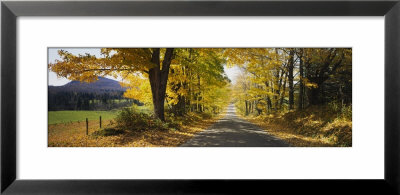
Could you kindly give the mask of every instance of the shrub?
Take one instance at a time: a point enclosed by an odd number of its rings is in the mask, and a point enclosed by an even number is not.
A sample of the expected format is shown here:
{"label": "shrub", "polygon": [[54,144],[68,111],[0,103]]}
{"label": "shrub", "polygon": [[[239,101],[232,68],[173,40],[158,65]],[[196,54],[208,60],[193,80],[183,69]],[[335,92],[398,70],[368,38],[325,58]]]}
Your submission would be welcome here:
{"label": "shrub", "polygon": [[142,131],[152,129],[164,130],[168,129],[168,125],[160,120],[156,119],[152,116],[145,113],[139,112],[138,112],[133,108],[125,108],[120,111],[115,119],[117,127],[117,128],[132,131]]}
{"label": "shrub", "polygon": [[351,121],[352,117],[352,105],[348,105],[350,106],[343,106],[341,110],[342,116],[347,119],[350,119]]}
{"label": "shrub", "polygon": [[177,121],[173,120],[170,120],[165,123],[165,124],[168,129],[175,130],[180,130],[181,128],[182,122]]}
{"label": "shrub", "polygon": [[336,113],[338,118],[352,119],[352,105],[346,105],[341,103],[337,101],[333,101],[329,103],[328,102],[328,107],[334,112]]}

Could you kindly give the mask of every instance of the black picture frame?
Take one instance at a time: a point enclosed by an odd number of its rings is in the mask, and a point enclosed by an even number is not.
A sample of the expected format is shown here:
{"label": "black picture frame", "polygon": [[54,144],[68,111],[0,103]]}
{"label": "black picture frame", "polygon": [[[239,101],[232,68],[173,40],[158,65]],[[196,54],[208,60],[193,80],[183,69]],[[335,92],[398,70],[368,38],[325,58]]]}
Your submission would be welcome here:
{"label": "black picture frame", "polygon": [[[5,194],[149,194],[262,194],[270,193],[289,194],[351,194],[355,193],[360,194],[366,193],[379,194],[400,194],[400,181],[399,177],[400,167],[400,136],[399,132],[400,124],[400,101],[400,5],[399,0],[370,1],[366,0],[342,0],[338,1],[310,0],[300,0],[278,1],[271,0],[249,1],[225,1],[221,0],[209,1],[167,1],[162,1],[1,1],[1,192]],[[16,119],[17,75],[16,54],[17,50],[16,37],[17,30],[16,21],[18,16],[385,16],[385,158],[385,175],[383,180],[24,180],[16,179]]]}

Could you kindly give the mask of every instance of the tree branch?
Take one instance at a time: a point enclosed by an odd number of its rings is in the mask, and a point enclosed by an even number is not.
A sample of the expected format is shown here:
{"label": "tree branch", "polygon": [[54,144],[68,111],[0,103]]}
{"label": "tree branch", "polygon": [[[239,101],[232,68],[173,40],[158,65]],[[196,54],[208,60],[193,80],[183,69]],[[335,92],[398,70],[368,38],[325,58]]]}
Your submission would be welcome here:
{"label": "tree branch", "polygon": [[[102,69],[87,69],[79,71],[77,72],[79,73],[93,71],[110,71],[114,69],[100,68]],[[135,69],[116,69],[118,70],[114,70],[117,71],[135,71]]]}

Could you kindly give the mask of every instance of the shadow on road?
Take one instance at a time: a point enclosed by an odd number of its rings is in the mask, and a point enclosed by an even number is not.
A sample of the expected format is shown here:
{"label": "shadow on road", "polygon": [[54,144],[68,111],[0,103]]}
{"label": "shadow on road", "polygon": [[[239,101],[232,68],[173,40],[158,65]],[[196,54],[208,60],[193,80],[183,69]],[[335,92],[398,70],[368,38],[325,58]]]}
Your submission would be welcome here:
{"label": "shadow on road", "polygon": [[288,147],[289,145],[285,142],[269,134],[254,124],[244,120],[237,117],[234,105],[230,104],[227,111],[226,115],[208,129],[200,133],[193,138],[187,142],[181,145],[181,147]]}

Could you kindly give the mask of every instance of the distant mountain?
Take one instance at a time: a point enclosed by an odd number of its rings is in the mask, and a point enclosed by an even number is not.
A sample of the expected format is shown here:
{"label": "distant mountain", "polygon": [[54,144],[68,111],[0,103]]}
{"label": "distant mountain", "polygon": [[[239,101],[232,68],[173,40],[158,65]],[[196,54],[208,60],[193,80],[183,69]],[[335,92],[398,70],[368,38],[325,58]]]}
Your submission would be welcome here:
{"label": "distant mountain", "polygon": [[48,86],[49,93],[66,92],[74,92],[89,93],[93,93],[100,94],[114,92],[123,92],[127,89],[122,87],[121,86],[118,81],[117,81],[103,77],[98,77],[98,80],[90,83],[77,81],[72,81],[62,86]]}

